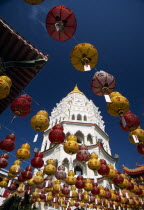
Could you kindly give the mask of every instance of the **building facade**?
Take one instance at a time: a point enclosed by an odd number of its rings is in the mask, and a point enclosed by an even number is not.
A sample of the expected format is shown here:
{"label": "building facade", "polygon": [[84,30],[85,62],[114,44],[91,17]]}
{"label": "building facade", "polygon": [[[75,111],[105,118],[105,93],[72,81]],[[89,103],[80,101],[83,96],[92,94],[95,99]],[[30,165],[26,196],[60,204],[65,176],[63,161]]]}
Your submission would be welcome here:
{"label": "building facade", "polygon": [[73,91],[72,91],[64,98],[60,102],[56,104],[56,107],[52,110],[50,118],[50,125],[48,129],[43,134],[43,140],[41,148],[41,152],[43,152],[45,163],[49,159],[57,159],[58,166],[63,164],[65,167],[67,172],[72,169],[74,169],[76,175],[81,174],[86,178],[97,179],[99,183],[111,188],[110,183],[99,175],[94,173],[95,172],[88,168],[87,163],[82,163],[76,160],[76,155],[71,156],[64,152],[63,148],[63,144],[57,145],[51,143],[48,138],[49,133],[55,124],[62,124],[64,129],[65,136],[72,135],[76,135],[78,139],[78,144],[84,144],[87,146],[90,153],[94,152],[98,154],[99,159],[106,159],[107,163],[113,165],[115,169],[116,161],[117,163],[118,156],[114,157],[111,156],[111,151],[109,143],[109,138],[105,131],[105,125],[98,107],[94,105],[94,103],[90,100],[79,90],[77,86],[75,86]]}

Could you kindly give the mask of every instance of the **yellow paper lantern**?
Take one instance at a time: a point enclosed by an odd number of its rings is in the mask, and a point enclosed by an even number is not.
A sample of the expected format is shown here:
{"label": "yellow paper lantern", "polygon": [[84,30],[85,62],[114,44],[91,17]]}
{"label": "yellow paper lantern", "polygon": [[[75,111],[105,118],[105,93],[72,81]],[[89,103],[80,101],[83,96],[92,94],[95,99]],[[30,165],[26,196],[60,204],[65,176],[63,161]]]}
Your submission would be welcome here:
{"label": "yellow paper lantern", "polygon": [[[129,138],[130,142],[133,144],[138,145],[140,142],[144,143],[144,130],[140,128],[137,128],[137,129],[131,132],[130,131]],[[139,143],[136,143],[133,138],[133,135],[137,137],[139,141]]]}
{"label": "yellow paper lantern", "polygon": [[98,170],[100,167],[100,161],[98,159],[98,155],[96,153],[92,153],[90,156],[90,158],[88,162],[88,167],[92,170]]}
{"label": "yellow paper lantern", "polygon": [[93,188],[93,186],[90,179],[85,179],[84,183],[85,181],[84,189],[87,191],[91,191]]}
{"label": "yellow paper lantern", "polygon": [[76,154],[78,152],[79,146],[77,142],[77,137],[73,135],[69,135],[67,138],[67,142],[65,143],[64,144],[64,151],[67,153],[71,155]]}
{"label": "yellow paper lantern", "polygon": [[60,180],[56,180],[53,185],[53,189],[57,194],[60,190],[60,185],[61,181]]}
{"label": "yellow paper lantern", "polygon": [[44,173],[48,175],[54,175],[56,172],[55,161],[53,160],[49,160],[48,159],[47,164],[44,168]]}
{"label": "yellow paper lantern", "polygon": [[[37,114],[31,118],[31,119],[30,123],[32,128],[37,131],[44,131],[48,128],[49,124],[48,116],[47,118],[46,115],[45,111],[42,110],[38,112],[38,114]],[[42,114],[39,114],[40,113],[42,112]]]}
{"label": "yellow paper lantern", "polygon": [[8,84],[10,88],[12,85],[12,80],[7,76],[0,76],[0,80],[1,79],[5,80]]}
{"label": "yellow paper lantern", "polygon": [[113,179],[117,177],[117,172],[115,170],[111,169],[110,168],[109,172],[110,173],[105,176],[109,179]]}
{"label": "yellow paper lantern", "polygon": [[0,77],[0,99],[6,98],[8,96],[10,92],[10,87],[8,83],[5,79],[1,78],[1,75]]}
{"label": "yellow paper lantern", "polygon": [[79,44],[72,50],[70,58],[71,60],[71,62],[74,67],[75,68],[80,71],[84,71],[84,65],[90,65],[91,70],[93,68],[94,68],[98,61],[98,53],[96,48],[92,45],[88,43],[81,43]]}
{"label": "yellow paper lantern", "polygon": [[37,185],[44,183],[43,182],[43,176],[42,178],[43,174],[41,171],[38,171],[36,174],[36,175],[33,180],[33,182]]}
{"label": "yellow paper lantern", "polygon": [[26,143],[27,144],[23,144],[20,149],[19,148],[16,152],[16,157],[21,160],[26,160],[30,158],[30,145]]}
{"label": "yellow paper lantern", "polygon": [[128,99],[122,96],[115,96],[111,98],[111,102],[109,103],[107,103],[107,109],[108,113],[112,115],[113,116],[118,117],[124,115],[129,109],[130,105]]}
{"label": "yellow paper lantern", "polygon": [[20,170],[21,161],[17,160],[15,162],[14,160],[14,165],[11,166],[9,170],[10,173],[12,174],[16,174],[16,176],[19,172],[20,173],[21,168]]}
{"label": "yellow paper lantern", "polygon": [[74,178],[75,173],[73,171],[69,171],[68,174],[68,175],[65,180],[67,184],[72,185],[74,185],[76,182],[77,181],[75,177]]}

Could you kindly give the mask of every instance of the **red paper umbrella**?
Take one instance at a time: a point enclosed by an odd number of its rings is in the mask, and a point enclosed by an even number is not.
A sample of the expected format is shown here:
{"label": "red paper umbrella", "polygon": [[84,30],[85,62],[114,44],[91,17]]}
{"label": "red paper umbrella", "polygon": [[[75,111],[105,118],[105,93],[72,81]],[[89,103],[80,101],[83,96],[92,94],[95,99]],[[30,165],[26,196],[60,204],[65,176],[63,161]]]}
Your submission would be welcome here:
{"label": "red paper umbrella", "polygon": [[64,6],[60,5],[61,6],[57,6],[50,10],[47,16],[46,21],[46,27],[48,32],[53,39],[60,41],[64,41],[70,39],[74,34],[76,29],[77,23],[76,24],[76,19],[73,12],[71,10]]}

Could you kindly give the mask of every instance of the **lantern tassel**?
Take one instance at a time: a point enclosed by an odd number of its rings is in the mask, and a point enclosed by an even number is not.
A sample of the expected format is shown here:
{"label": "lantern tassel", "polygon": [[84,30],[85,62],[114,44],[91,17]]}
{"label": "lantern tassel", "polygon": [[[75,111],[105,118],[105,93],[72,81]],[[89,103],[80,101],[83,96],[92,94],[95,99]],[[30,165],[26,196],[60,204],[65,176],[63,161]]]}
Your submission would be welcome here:
{"label": "lantern tassel", "polygon": [[122,118],[121,118],[123,126],[126,127],[127,124],[123,115]]}
{"label": "lantern tassel", "polygon": [[132,135],[133,139],[135,143],[139,143],[139,141],[136,135]]}
{"label": "lantern tassel", "polygon": [[104,93],[105,100],[106,102],[111,103],[111,100],[109,95],[105,94]]}
{"label": "lantern tassel", "polygon": [[12,124],[13,122],[16,117],[16,116],[15,114],[11,121]]}
{"label": "lantern tassel", "polygon": [[84,71],[90,71],[91,69],[90,65],[85,64],[84,67]]}
{"label": "lantern tassel", "polygon": [[33,142],[36,142],[38,138],[38,134],[36,134],[34,138]]}

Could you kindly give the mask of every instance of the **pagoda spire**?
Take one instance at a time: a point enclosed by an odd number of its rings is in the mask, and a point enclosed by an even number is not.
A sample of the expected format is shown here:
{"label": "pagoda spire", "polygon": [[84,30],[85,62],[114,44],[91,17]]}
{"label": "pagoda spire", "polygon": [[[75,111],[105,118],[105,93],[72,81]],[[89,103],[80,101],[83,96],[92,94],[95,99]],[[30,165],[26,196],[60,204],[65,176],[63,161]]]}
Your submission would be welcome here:
{"label": "pagoda spire", "polygon": [[76,84],[73,90],[73,92],[72,90],[69,94],[75,93],[79,93],[84,95],[79,89],[77,85],[78,84]]}

